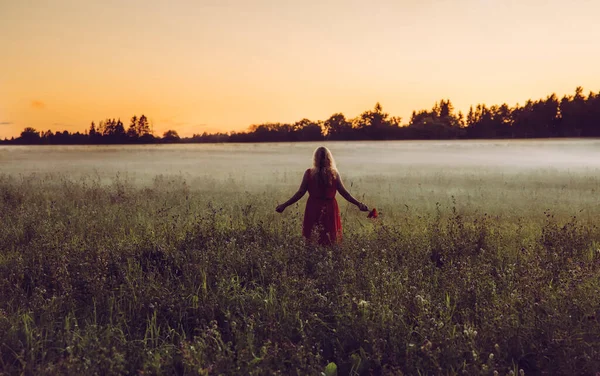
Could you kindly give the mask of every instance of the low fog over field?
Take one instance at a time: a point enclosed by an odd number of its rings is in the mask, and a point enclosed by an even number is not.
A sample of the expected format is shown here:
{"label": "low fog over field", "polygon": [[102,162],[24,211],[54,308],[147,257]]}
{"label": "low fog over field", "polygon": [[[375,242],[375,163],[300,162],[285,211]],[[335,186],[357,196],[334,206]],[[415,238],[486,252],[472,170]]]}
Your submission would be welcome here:
{"label": "low fog over field", "polygon": [[[548,208],[567,214],[578,213],[592,217],[600,213],[600,205],[597,193],[600,188],[600,140],[562,140],[502,141],[324,142],[332,151],[342,176],[352,192],[373,206],[384,207],[389,215],[409,206],[422,210],[434,210],[436,203],[449,204],[455,199],[459,205],[490,212],[519,214],[534,210],[540,214]],[[28,176],[32,174],[70,180],[91,179],[109,185],[117,178],[141,186],[156,184],[156,179],[181,179],[192,189],[206,194],[228,192],[266,193],[273,198],[273,204],[283,201],[297,188],[305,168],[310,167],[314,149],[322,143],[266,143],[262,144],[211,144],[112,146],[13,146],[0,148],[0,172],[12,176]]]}
{"label": "low fog over field", "polygon": [[117,172],[127,174],[136,179],[142,179],[161,174],[182,174],[192,177],[241,175],[252,180],[272,177],[274,173],[296,173],[301,176],[302,169],[310,165],[313,149],[322,144],[330,148],[342,172],[357,176],[365,174],[402,175],[404,171],[415,169],[424,174],[428,173],[427,169],[438,168],[455,170],[481,168],[507,172],[517,172],[535,169],[579,170],[587,168],[600,169],[600,140],[543,140],[539,141],[447,141],[351,142],[248,144],[223,144],[83,146],[10,146],[0,147],[0,172],[13,174],[44,173],[56,173],[67,174],[73,177],[91,174],[112,178]]}

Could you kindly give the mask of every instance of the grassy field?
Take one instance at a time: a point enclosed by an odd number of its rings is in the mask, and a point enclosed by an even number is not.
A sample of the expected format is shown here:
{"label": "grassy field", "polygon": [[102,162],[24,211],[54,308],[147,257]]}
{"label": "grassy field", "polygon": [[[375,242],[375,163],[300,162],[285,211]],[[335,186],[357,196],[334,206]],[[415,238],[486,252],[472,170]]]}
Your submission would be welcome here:
{"label": "grassy field", "polygon": [[[0,374],[146,374],[341,375],[520,374],[595,375],[600,369],[600,185],[599,170],[594,167],[571,169],[539,166],[526,169],[459,166],[360,165],[355,170],[341,149],[339,163],[350,191],[383,213],[374,221],[338,197],[344,223],[344,243],[329,249],[304,244],[300,233],[305,198],[279,215],[273,209],[295,191],[303,170],[248,159],[238,175],[222,169],[192,174],[188,172],[132,174],[100,167],[70,171],[60,167],[45,173],[35,170],[31,154],[17,152],[23,173],[0,160],[0,281]],[[52,161],[37,159],[48,169]],[[302,160],[304,168],[310,161],[310,153]],[[256,173],[261,167],[274,173]]]}

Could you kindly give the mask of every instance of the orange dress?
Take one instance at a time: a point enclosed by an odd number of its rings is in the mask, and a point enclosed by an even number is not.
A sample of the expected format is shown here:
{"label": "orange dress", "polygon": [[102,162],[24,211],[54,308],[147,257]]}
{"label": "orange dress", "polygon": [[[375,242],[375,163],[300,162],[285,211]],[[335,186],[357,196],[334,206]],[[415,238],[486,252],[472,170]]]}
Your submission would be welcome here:
{"label": "orange dress", "polygon": [[335,197],[337,189],[336,184],[329,186],[323,186],[319,184],[316,177],[313,177],[309,170],[307,170],[308,176],[308,190],[309,196],[305,210],[302,233],[305,238],[311,239],[314,231],[319,244],[324,245],[330,245],[342,241],[342,228],[339,208]]}

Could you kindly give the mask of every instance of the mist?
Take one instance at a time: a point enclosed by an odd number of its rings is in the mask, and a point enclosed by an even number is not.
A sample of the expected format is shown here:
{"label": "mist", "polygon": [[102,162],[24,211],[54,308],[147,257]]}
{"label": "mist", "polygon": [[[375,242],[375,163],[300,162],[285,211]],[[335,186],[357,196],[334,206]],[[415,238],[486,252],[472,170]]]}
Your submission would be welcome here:
{"label": "mist", "polygon": [[209,178],[218,180],[229,179],[241,179],[247,182],[277,183],[272,177],[300,178],[304,170],[312,165],[312,153],[317,146],[325,145],[332,151],[342,176],[361,177],[377,175],[390,176],[410,174],[429,174],[439,172],[476,172],[489,174],[500,173],[505,174],[544,170],[566,173],[600,169],[600,140],[556,140],[512,141],[411,141],[244,144],[143,145],[85,146],[0,146],[0,172],[15,175],[59,173],[74,179],[84,176],[96,176],[103,180],[113,178],[118,174],[140,184],[145,184],[158,175],[180,175],[191,180]]}

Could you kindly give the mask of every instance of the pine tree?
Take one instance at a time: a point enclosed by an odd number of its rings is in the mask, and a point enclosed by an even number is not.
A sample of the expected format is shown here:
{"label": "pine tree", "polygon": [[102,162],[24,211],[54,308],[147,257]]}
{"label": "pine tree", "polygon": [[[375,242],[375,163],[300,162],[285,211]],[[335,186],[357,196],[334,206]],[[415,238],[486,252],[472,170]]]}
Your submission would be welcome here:
{"label": "pine tree", "polygon": [[148,120],[145,115],[142,114],[138,120],[137,125],[137,133],[139,137],[143,137],[143,136],[151,134],[149,125]]}
{"label": "pine tree", "polygon": [[139,137],[139,135],[137,131],[137,126],[138,122],[137,115],[136,117],[135,115],[131,118],[129,127],[127,131],[127,136],[133,139],[135,139]]}

